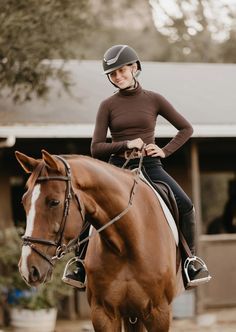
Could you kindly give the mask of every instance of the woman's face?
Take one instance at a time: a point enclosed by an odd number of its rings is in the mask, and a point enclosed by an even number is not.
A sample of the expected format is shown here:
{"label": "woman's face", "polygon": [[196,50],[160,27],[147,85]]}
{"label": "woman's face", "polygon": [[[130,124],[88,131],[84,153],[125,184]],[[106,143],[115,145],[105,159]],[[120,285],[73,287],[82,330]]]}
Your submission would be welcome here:
{"label": "woman's face", "polygon": [[134,80],[133,75],[137,70],[137,64],[133,64],[131,65],[126,65],[111,72],[109,75],[110,80],[120,89],[124,89],[130,87],[134,85]]}

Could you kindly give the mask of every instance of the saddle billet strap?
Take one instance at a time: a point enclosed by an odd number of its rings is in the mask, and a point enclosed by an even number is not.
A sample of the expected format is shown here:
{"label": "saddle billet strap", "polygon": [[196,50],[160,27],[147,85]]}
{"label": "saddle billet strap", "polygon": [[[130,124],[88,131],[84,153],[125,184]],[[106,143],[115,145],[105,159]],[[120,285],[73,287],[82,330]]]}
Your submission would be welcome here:
{"label": "saddle billet strap", "polygon": [[180,229],[179,228],[179,233],[180,241],[184,250],[188,257],[194,257],[194,256],[191,252],[189,246],[186,241],[184,236]]}

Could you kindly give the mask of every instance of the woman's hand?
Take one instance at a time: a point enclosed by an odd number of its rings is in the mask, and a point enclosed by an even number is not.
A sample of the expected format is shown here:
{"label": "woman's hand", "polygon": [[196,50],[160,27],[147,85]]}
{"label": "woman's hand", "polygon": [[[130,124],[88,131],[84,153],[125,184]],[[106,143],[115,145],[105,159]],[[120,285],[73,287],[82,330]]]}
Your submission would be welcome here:
{"label": "woman's hand", "polygon": [[163,150],[161,148],[154,144],[149,144],[145,146],[145,150],[148,156],[157,157],[165,158],[165,154]]}
{"label": "woman's hand", "polygon": [[132,149],[137,148],[135,149],[141,150],[144,145],[144,143],[142,139],[140,138],[136,138],[138,139],[131,140],[127,142],[127,147],[128,149]]}

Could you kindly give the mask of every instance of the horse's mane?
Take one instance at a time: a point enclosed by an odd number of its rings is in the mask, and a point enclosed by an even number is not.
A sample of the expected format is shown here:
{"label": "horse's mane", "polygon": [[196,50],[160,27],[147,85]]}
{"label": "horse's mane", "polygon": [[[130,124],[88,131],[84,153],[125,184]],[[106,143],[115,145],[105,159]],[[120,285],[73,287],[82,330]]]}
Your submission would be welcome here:
{"label": "horse's mane", "polygon": [[[67,160],[68,160],[80,157],[81,156],[83,156],[79,154],[64,154],[59,156],[61,156],[61,157]],[[90,157],[87,155],[83,155],[85,157]]]}
{"label": "horse's mane", "polygon": [[92,157],[88,155],[76,154],[68,154],[64,155],[59,155],[63,158],[69,161],[81,159],[88,160],[86,161],[91,162],[101,166],[102,167],[107,167],[113,169],[118,170],[118,172],[122,171],[128,174],[130,174],[130,170],[128,169],[122,169],[109,163],[102,160],[97,159]]}
{"label": "horse's mane", "polygon": [[[84,161],[89,165],[98,169],[101,169],[102,171],[106,170],[107,174],[113,174],[116,179],[119,175],[123,174],[124,175],[132,178],[134,175],[129,169],[122,169],[109,163],[92,157],[87,155],[75,154],[64,154],[59,156],[63,158],[69,162],[82,160],[80,161]],[[28,179],[25,186],[26,190],[24,197],[26,197],[31,191],[35,184],[34,171],[33,172]],[[48,168],[45,162],[44,165],[41,171],[40,175],[43,176],[48,176]],[[37,159],[42,162],[43,160],[41,159]]]}

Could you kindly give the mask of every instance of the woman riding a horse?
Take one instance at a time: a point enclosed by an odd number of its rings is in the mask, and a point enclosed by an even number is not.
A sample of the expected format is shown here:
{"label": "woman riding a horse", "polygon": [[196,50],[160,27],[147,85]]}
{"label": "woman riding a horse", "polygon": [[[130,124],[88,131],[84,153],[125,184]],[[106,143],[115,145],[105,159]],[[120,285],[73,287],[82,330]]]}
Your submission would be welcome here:
{"label": "woman riding a horse", "polygon": [[[115,45],[105,53],[103,64],[105,73],[113,85],[118,86],[118,93],[103,101],[98,112],[92,144],[92,155],[97,158],[110,157],[110,164],[88,156],[54,156],[42,150],[42,159],[37,160],[18,152],[16,154],[18,160],[27,173],[32,173],[28,181],[28,190],[22,199],[27,217],[19,268],[23,278],[28,284],[35,286],[49,280],[56,260],[78,247],[78,238],[88,223],[93,226],[85,257],[85,247],[80,246],[78,253],[84,261],[87,278],[86,286],[84,283],[85,270],[81,260],[79,260],[78,269],[63,278],[70,284],[86,287],[92,322],[96,332],[121,332],[123,325],[126,332],[143,332],[144,328],[149,332],[169,332],[171,313],[171,303],[182,287],[180,272],[179,251],[160,202],[151,188],[140,177],[141,163],[152,181],[166,182],[174,193],[179,209],[181,231],[184,235],[194,258],[194,212],[192,202],[177,184],[163,169],[161,159],[167,157],[183,145],[192,133],[192,126],[161,95],[142,89],[136,78],[141,69],[141,64],[135,51],[127,45]],[[154,131],[157,115],[161,115],[178,129],[178,134],[162,149],[155,144]],[[187,274],[191,281],[202,282],[210,279],[205,264],[196,269],[193,259],[188,266]],[[107,128],[111,130],[112,142],[106,143]],[[133,171],[120,168],[128,160],[128,168],[137,168]]]}
{"label": "woman riding a horse", "polygon": [[[173,107],[164,97],[157,93],[143,89],[137,80],[137,77],[141,71],[141,64],[138,56],[134,49],[126,45],[115,45],[106,51],[103,60],[103,69],[109,80],[118,89],[117,93],[108,98],[102,102],[98,111],[91,148],[92,156],[101,159],[109,158],[110,163],[119,167],[122,167],[126,160],[126,156],[130,154],[133,148],[140,151],[144,145],[144,151],[143,165],[149,177],[153,182],[160,181],[167,183],[173,192],[178,206],[180,218],[180,228],[189,247],[193,257],[195,257],[195,218],[193,204],[187,195],[171,176],[165,171],[162,165],[161,159],[166,158],[176,151],[188,140],[192,133],[193,129],[189,122],[180,114]],[[155,144],[155,138],[154,133],[157,118],[159,115],[168,120],[178,131],[175,137],[165,146],[161,148]],[[203,283],[208,280],[209,274],[205,265],[195,269],[194,258],[188,266],[188,278],[196,285]],[[67,283],[80,289],[84,289],[85,271],[83,265],[80,261],[74,273],[68,275]],[[128,163],[127,167],[137,167],[139,159],[135,158]],[[76,254],[83,259],[86,251],[82,246]],[[112,139],[111,143],[106,142],[107,130],[110,129]]]}

